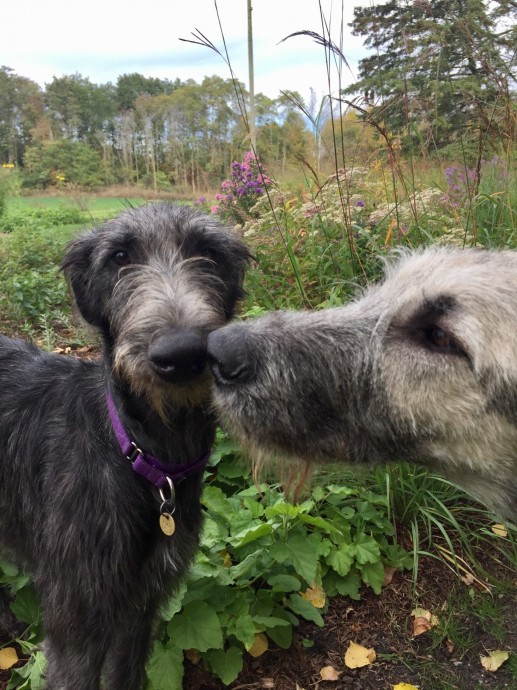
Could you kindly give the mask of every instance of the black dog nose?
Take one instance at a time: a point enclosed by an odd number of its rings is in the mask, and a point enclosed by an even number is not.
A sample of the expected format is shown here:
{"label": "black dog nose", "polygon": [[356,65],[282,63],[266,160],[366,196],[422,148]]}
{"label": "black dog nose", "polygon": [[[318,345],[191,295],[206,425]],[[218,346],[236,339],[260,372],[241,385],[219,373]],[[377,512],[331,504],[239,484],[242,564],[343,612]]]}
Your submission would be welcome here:
{"label": "black dog nose", "polygon": [[196,331],[191,330],[171,329],[163,332],[150,343],[148,351],[148,359],[151,367],[161,378],[171,383],[182,383],[190,381],[200,375],[205,368],[207,361],[206,338]]}
{"label": "black dog nose", "polygon": [[242,328],[230,326],[209,333],[207,348],[209,365],[218,384],[229,385],[248,382],[252,378],[255,372],[255,367],[249,351],[246,345],[245,332]]}

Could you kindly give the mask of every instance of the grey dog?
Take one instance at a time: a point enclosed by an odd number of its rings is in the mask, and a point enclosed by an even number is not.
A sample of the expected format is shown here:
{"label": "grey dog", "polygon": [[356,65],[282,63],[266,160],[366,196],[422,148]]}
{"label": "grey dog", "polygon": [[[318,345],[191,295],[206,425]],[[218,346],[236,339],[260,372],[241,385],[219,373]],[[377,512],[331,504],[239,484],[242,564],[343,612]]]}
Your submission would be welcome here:
{"label": "grey dog", "polygon": [[503,515],[517,517],[517,252],[430,248],[424,251],[404,254],[387,265],[384,281],[371,287],[347,306],[312,312],[279,312],[222,328],[209,336],[209,354],[217,383],[214,396],[221,417],[256,457],[265,454],[294,457],[311,462],[335,460],[362,463],[408,460],[427,465],[463,486],[467,491]]}
{"label": "grey dog", "polygon": [[49,690],[94,690],[100,688],[101,670],[106,690],[136,690],[142,686],[156,609],[183,576],[196,550],[201,522],[200,497],[201,481],[216,427],[208,400],[211,382],[206,353],[207,333],[229,321],[239,296],[249,253],[238,238],[218,222],[187,207],[157,204],[130,210],[71,242],[62,266],[83,317],[102,334],[104,361],[90,362],[46,353],[20,340],[0,337],[0,540],[3,550],[29,569],[42,596]]}

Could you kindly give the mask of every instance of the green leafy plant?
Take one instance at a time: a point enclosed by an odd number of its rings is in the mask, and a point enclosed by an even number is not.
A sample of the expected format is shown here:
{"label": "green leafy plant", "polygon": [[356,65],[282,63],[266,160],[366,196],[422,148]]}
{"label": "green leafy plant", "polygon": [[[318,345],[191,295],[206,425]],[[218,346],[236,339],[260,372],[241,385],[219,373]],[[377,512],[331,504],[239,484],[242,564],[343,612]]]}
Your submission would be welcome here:
{"label": "green leafy plant", "polygon": [[32,225],[18,228],[5,237],[0,247],[0,279],[2,287],[0,294],[0,309],[3,317],[9,320],[27,320],[36,322],[41,315],[50,315],[55,311],[69,311],[69,299],[65,282],[58,272],[63,249],[62,243],[55,239],[45,226],[36,223]]}
{"label": "green leafy plant", "polygon": [[37,228],[53,228],[57,226],[66,225],[83,224],[88,217],[76,207],[64,207],[58,208],[46,209],[42,208],[26,209],[21,212],[7,214],[2,218],[0,213],[0,232],[8,233],[18,228],[32,229]]}
{"label": "green leafy plant", "polygon": [[268,639],[282,648],[288,648],[292,642],[293,630],[302,618],[322,627],[329,596],[340,594],[359,600],[361,587],[366,584],[379,594],[384,578],[384,564],[400,567],[411,567],[411,558],[393,541],[393,528],[387,516],[386,496],[357,488],[334,485],[316,487],[305,500],[296,505],[288,501],[280,486],[263,484],[256,486],[228,440],[222,440],[218,446],[217,471],[204,489],[202,501],[206,514],[201,550],[194,566],[162,614],[162,629],[149,666],[150,688],[180,688],[183,669],[183,656],[178,650],[196,650],[208,668],[226,684],[234,680],[242,668],[244,654],[258,644],[267,649]]}
{"label": "green leafy plant", "polygon": [[7,685],[6,690],[17,688],[27,690],[40,690],[44,687],[43,680],[43,674],[46,662],[43,654],[37,647],[42,640],[41,613],[40,600],[28,576],[12,564],[0,558],[0,586],[6,589],[11,598],[11,610],[18,621],[26,625],[22,635],[18,638],[17,642],[28,659],[25,665],[12,671],[11,679]]}

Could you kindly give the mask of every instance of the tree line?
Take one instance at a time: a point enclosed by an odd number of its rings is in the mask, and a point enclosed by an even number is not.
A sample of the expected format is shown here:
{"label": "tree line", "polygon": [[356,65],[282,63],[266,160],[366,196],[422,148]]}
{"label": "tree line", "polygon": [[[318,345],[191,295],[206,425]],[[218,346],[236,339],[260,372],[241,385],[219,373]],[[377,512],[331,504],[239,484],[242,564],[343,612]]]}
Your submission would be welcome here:
{"label": "tree line", "polygon": [[[44,187],[59,183],[60,179],[86,186],[120,183],[129,184],[140,183],[157,188],[174,184],[196,191],[222,179],[247,135],[242,114],[246,91],[243,85],[217,76],[207,77],[199,84],[193,80],[173,81],[149,77],[137,73],[121,75],[115,83],[96,84],[79,74],[56,77],[43,89],[30,79],[16,74],[11,68],[1,67],[0,72],[0,162],[14,164],[24,171],[24,184],[31,187]],[[304,120],[292,101],[283,95],[275,100],[258,93],[257,98],[257,123],[261,130],[261,146],[266,157],[285,162],[287,156],[303,150],[307,140]]]}
{"label": "tree line", "polygon": [[[360,61],[356,82],[319,105],[313,96],[306,104],[299,94],[285,92],[275,99],[259,94],[255,96],[259,154],[262,160],[280,172],[295,161],[302,161],[319,171],[322,160],[341,163],[352,150],[360,158],[372,155],[381,140],[410,154],[436,152],[468,155],[469,149],[506,148],[515,141],[516,93],[517,1],[509,0],[390,0],[380,5],[355,8],[351,32],[362,37],[369,54]],[[63,183],[84,186],[98,186],[116,183],[145,185],[157,189],[176,185],[193,192],[218,185],[227,174],[231,162],[250,146],[246,128],[247,93],[243,84],[216,76],[207,77],[201,82],[149,78],[137,73],[121,75],[115,83],[96,84],[79,74],[56,77],[43,88],[8,67],[0,67],[0,166],[14,166],[21,172],[24,186],[42,188]]]}

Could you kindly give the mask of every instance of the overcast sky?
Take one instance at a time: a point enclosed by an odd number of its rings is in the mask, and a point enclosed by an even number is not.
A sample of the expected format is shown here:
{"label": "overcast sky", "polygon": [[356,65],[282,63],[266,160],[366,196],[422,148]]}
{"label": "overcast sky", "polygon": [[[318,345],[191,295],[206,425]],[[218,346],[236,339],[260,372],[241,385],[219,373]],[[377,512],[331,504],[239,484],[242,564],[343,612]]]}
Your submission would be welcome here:
{"label": "overcast sky", "polygon": [[[120,74],[135,72],[154,77],[185,80],[191,78],[200,83],[204,76],[219,75],[224,78],[230,77],[227,66],[212,50],[179,41],[198,29],[221,49],[222,42],[214,0],[47,0],[14,0],[3,3],[0,30],[0,64],[13,68],[17,74],[28,77],[42,85],[52,81],[53,76],[80,73],[95,83],[114,82]],[[329,92],[324,49],[307,37],[294,37],[283,43],[278,43],[290,33],[306,29],[322,34],[319,0],[253,0],[254,55],[255,59],[255,90],[276,98],[281,90],[297,90],[307,99],[312,86],[319,96]],[[218,0],[219,14],[233,69],[238,79],[248,84],[246,0]],[[333,40],[338,43],[343,6],[345,28],[343,51],[356,75],[357,60],[364,55],[361,39],[353,36],[347,24],[352,20],[354,4],[371,5],[374,0],[321,0],[321,6],[331,29]],[[353,81],[353,76],[346,68],[341,75],[343,86]],[[336,91],[339,81],[333,72],[330,90]]]}

